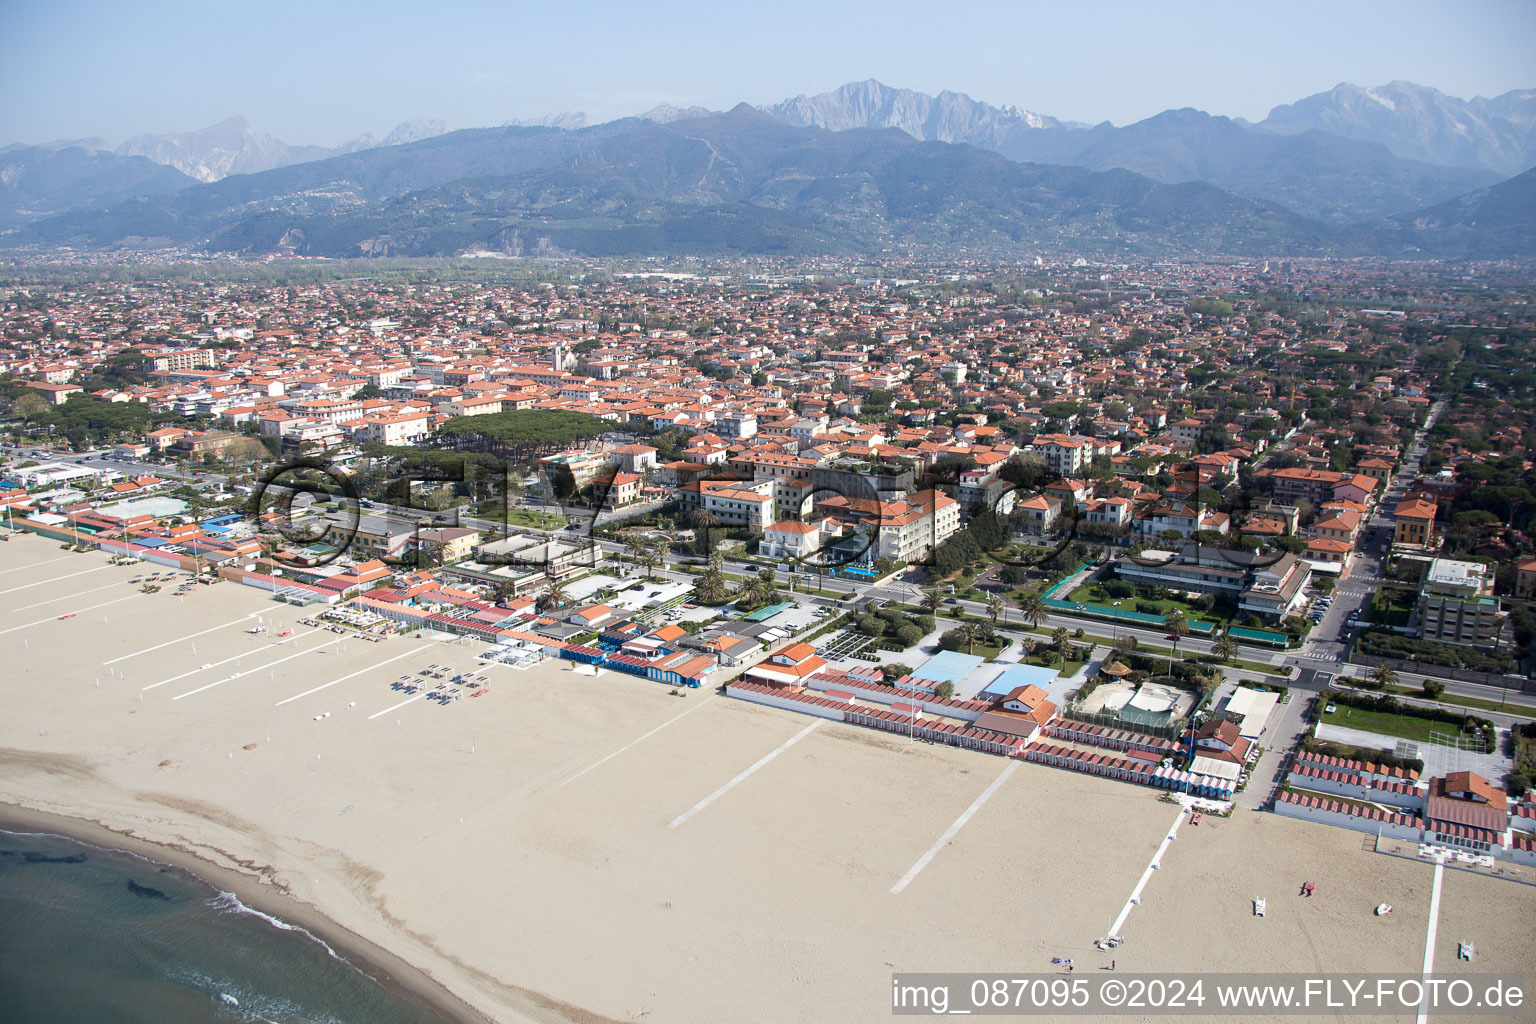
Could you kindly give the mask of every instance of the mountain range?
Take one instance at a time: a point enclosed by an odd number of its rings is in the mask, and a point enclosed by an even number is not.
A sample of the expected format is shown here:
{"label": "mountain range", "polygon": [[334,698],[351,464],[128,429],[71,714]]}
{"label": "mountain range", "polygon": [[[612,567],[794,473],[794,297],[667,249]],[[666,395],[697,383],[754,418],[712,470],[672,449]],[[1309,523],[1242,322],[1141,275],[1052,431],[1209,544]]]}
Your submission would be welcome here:
{"label": "mountain range", "polygon": [[637,117],[589,126],[581,113],[450,133],[442,122],[407,122],[381,141],[366,135],[330,150],[285,146],[236,117],[200,132],[133,139],[110,151],[96,139],[0,151],[0,245],[100,247],[148,239],[250,253],[289,251],[323,255],[462,252],[843,251],[860,246],[914,243],[1069,247],[1092,251],[1383,252],[1495,255],[1526,251],[1518,226],[1530,224],[1531,175],[1501,180],[1536,152],[1536,90],[1465,102],[1404,82],[1366,91],[1347,85],[1275,110],[1257,125],[1184,108],[1125,126],[1078,124],[949,92],[933,96],[867,81],[757,109],[744,104],[724,114],[662,106]]}

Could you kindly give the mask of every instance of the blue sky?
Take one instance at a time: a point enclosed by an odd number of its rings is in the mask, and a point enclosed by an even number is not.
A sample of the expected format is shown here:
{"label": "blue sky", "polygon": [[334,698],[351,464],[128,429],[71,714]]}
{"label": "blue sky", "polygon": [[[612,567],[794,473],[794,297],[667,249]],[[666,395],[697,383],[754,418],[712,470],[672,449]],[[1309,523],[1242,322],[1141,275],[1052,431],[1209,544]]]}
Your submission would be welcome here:
{"label": "blue sky", "polygon": [[1127,123],[1181,105],[1257,121],[1273,106],[1349,81],[1368,86],[1405,78],[1465,98],[1536,86],[1536,4],[1527,0],[1270,2],[1101,2],[1082,4],[805,3],[614,3],[554,4],[316,0],[308,2],[0,0],[0,142],[101,136],[115,142],[135,133],[196,129],[237,113],[287,142],[335,145],[366,130],[380,135],[401,120],[432,116],[468,128],[570,109],[600,120],[643,111],[661,102],[724,108],[742,100],[759,104],[869,78],[930,93],[945,88],[1071,120]]}

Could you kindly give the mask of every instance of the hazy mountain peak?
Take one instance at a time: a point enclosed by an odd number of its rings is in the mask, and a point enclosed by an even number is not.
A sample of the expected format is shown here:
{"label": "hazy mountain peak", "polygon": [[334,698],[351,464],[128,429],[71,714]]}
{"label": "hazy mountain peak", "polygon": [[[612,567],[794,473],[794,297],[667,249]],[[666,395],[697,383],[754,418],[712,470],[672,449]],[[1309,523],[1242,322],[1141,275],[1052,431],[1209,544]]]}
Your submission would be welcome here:
{"label": "hazy mountain peak", "polygon": [[170,166],[200,181],[211,182],[232,174],[257,172],[328,155],[329,151],[321,147],[293,147],[252,127],[245,117],[237,114],[209,127],[187,132],[174,132],[161,135],[144,134],[127,140],[115,150],[119,156],[143,156],[154,162]]}
{"label": "hazy mountain peak", "polygon": [[587,126],[588,120],[585,112],[561,112],[561,113],[545,115],[537,118],[515,119],[504,122],[503,127],[549,127],[564,130],[577,130]]}
{"label": "hazy mountain peak", "polygon": [[342,155],[377,148],[399,145],[439,136],[452,130],[448,123],[439,119],[416,119],[401,122],[381,140],[368,131],[322,155],[327,156]]}
{"label": "hazy mountain peak", "polygon": [[1033,130],[1062,127],[1060,121],[1011,105],[1000,107],[977,101],[967,95],[946,90],[934,96],[912,90],[893,88],[871,78],[863,81],[847,83],[833,91],[813,96],[801,95],[761,109],[778,121],[797,126],[814,126],[836,131],[860,128],[897,128],[920,140],[965,143],[1005,152],[1011,137]]}
{"label": "hazy mountain peak", "polygon": [[681,108],[665,102],[638,116],[640,120],[663,124],[681,120],[687,120],[712,116],[718,113],[701,106],[692,106]]}
{"label": "hazy mountain peak", "polygon": [[1315,130],[1383,145],[1398,156],[1449,166],[1481,167],[1509,175],[1536,163],[1536,90],[1515,90],[1494,98],[1464,101],[1433,88],[1403,81],[1394,81],[1381,86],[1365,87],[1343,82],[1331,89],[1273,109],[1260,127],[1287,134]]}

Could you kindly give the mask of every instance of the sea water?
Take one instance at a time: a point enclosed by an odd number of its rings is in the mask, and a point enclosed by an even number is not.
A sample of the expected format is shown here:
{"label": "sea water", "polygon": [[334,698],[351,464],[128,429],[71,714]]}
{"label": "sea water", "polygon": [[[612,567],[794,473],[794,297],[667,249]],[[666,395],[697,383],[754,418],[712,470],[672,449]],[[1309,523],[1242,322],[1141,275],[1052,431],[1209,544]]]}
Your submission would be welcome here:
{"label": "sea water", "polygon": [[239,900],[180,870],[119,851],[105,850],[60,837],[0,831],[0,1024],[145,1024],[270,1021],[279,1024],[420,1024],[441,1021],[380,984],[311,933],[244,906]]}

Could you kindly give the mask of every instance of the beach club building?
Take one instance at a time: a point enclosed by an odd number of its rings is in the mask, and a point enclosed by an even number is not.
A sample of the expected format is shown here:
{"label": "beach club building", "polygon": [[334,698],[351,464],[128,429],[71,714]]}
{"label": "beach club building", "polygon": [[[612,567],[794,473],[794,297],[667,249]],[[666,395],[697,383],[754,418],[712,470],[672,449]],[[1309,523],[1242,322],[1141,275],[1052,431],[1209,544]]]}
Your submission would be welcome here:
{"label": "beach club building", "polygon": [[1513,815],[1506,794],[1473,771],[1458,771],[1423,782],[1416,772],[1300,751],[1287,778],[1289,787],[1275,798],[1274,812],[1420,844],[1420,855],[1450,856],[1460,863],[1491,867],[1498,858],[1536,867],[1536,813],[1525,810],[1533,805],[1518,805]]}

